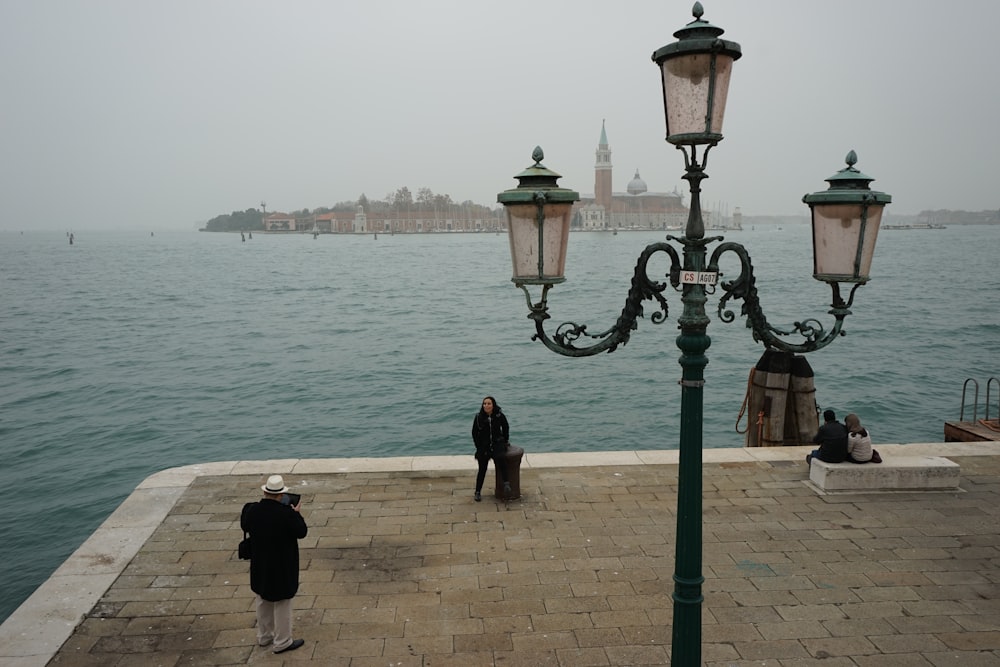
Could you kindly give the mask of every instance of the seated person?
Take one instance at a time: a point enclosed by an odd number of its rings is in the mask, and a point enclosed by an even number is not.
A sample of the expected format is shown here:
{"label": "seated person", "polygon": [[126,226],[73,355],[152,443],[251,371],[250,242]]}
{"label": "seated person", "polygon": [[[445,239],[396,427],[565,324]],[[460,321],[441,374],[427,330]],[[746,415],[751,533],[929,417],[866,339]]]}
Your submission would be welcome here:
{"label": "seated person", "polygon": [[827,409],[824,413],[825,422],[819,429],[812,441],[820,445],[819,449],[813,450],[806,458],[807,464],[811,464],[812,457],[826,462],[837,463],[847,460],[847,451],[848,435],[846,427],[836,420],[835,411]]}
{"label": "seated person", "polygon": [[854,463],[866,463],[871,461],[873,457],[872,441],[869,432],[861,424],[857,415],[852,413],[845,416],[845,426],[848,430],[847,459]]}

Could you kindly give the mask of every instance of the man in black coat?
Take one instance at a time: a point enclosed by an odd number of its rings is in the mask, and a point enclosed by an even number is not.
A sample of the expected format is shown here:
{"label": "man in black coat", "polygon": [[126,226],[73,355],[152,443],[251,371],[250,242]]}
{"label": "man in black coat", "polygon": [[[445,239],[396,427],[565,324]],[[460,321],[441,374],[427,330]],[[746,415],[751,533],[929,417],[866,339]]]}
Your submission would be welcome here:
{"label": "man in black coat", "polygon": [[845,461],[847,457],[848,432],[845,426],[837,421],[834,411],[829,409],[823,412],[825,422],[819,429],[812,442],[820,445],[819,449],[812,451],[806,458],[807,464],[811,464],[812,458],[817,458],[825,462],[838,463]]}
{"label": "man in black coat", "polygon": [[297,649],[304,644],[304,640],[292,638],[292,599],[297,592],[299,581],[299,564],[298,541],[307,535],[307,526],[300,512],[301,500],[295,507],[285,503],[288,489],[280,475],[272,475],[261,488],[264,493],[263,500],[245,505],[241,517],[241,528],[249,533],[251,542],[250,587],[256,593],[257,637],[259,646],[272,645],[275,654]]}

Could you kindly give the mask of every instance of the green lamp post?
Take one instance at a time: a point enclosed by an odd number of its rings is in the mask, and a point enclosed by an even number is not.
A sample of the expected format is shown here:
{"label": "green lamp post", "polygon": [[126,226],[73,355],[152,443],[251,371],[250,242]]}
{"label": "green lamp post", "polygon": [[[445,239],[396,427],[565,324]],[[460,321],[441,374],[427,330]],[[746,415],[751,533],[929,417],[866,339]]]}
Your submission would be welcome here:
{"label": "green lamp post", "polygon": [[[676,530],[671,661],[673,665],[701,665],[702,543],[702,454],[704,369],[709,361],[705,354],[711,343],[706,331],[709,320],[705,312],[706,285],[715,285],[718,271],[705,271],[706,246],[700,200],[700,192],[709,150],[722,140],[722,127],[732,65],[742,54],[739,44],[719,38],[725,30],[702,20],[703,8],[697,1],[692,10],[695,20],[673,34],[678,40],[655,51],[651,58],[660,67],[667,131],[666,140],[685,153],[686,179],[692,193],[685,236],[678,239],[684,249],[680,280],[683,311],[677,322],[681,332],[675,341],[682,354],[679,361],[682,368],[681,391],[678,500]],[[697,151],[699,145],[706,146],[699,165]]]}
{"label": "green lamp post", "polygon": [[[724,31],[703,20],[701,2],[694,3],[694,21],[673,34],[678,40],[652,54],[661,71],[668,142],[683,151],[691,201],[684,237],[666,236],[667,242],[651,243],[640,253],[622,312],[613,326],[601,333],[591,333],[587,326],[565,321],[550,335],[543,326],[548,315],[548,291],[564,279],[570,208],[579,195],[555,186],[558,175],[541,165],[541,149],[535,148],[535,165],[517,176],[520,185],[497,196],[507,210],[515,283],[524,293],[536,331],[533,337],[558,354],[577,358],[612,351],[627,343],[647,300],[657,302],[649,321],[659,325],[668,319],[667,287],[679,292],[682,310],[678,319],[681,380],[678,493],[676,533],[671,664],[685,667],[701,664],[702,547],[702,463],[704,371],[710,342],[705,304],[709,295],[720,294],[716,313],[721,321],[731,323],[738,317],[728,306],[733,298],[744,301],[740,311],[755,340],[776,351],[805,353],[821,349],[843,334],[842,328],[858,287],[867,282],[882,210],[892,197],[869,189],[870,178],[855,169],[856,155],[851,151],[845,168],[827,180],[830,189],[803,197],[812,210],[814,277],[831,285],[833,325],[827,330],[817,319],[807,318],[782,329],[769,324],[759,302],[751,260],[744,246],[718,237],[705,238],[699,193],[709,150],[720,142],[732,63],[742,55],[738,44],[719,38]],[[649,258],[661,251],[670,258],[670,271],[661,279],[650,279],[647,269]],[[720,280],[719,259],[729,251],[737,256],[741,270],[731,280]],[[534,303],[528,287],[542,285],[540,300]],[[841,283],[853,284],[846,302],[839,291]],[[707,246],[718,241],[710,256]],[[696,149],[705,146],[700,160]]]}

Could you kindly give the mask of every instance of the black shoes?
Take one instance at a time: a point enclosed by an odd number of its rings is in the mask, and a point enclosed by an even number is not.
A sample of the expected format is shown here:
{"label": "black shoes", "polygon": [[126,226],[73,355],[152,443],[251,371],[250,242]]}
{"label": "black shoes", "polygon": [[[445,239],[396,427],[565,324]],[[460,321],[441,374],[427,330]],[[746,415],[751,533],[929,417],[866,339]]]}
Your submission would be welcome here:
{"label": "black shoes", "polygon": [[809,454],[805,456],[807,465],[811,465],[812,454]]}
{"label": "black shoes", "polygon": [[[506,497],[510,497],[512,493],[512,490],[509,482],[504,482],[503,489]],[[481,491],[476,490],[474,494],[474,500],[479,503],[482,499]]]}
{"label": "black shoes", "polygon": [[284,652],[296,650],[304,645],[304,639],[295,639],[291,644],[286,647],[282,649],[276,650],[272,653],[277,654],[284,653]]}

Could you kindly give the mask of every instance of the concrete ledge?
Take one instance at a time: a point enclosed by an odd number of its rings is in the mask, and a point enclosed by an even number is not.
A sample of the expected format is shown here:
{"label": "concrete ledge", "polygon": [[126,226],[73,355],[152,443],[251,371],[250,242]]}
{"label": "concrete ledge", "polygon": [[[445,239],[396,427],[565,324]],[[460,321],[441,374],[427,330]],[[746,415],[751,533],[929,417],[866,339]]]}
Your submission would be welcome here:
{"label": "concrete ledge", "polygon": [[810,481],[818,488],[825,491],[917,490],[922,489],[956,489],[960,484],[960,466],[946,458],[934,456],[893,456],[883,458],[883,464],[830,463],[813,459],[810,468]]}

